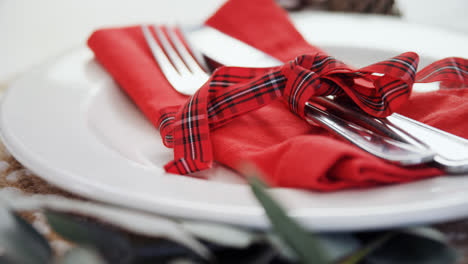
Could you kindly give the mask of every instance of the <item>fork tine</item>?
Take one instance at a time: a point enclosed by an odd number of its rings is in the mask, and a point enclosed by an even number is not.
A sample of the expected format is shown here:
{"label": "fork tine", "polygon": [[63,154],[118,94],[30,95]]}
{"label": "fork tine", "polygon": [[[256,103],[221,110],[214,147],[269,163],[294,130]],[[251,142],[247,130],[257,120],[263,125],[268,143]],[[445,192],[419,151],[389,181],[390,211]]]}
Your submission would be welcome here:
{"label": "fork tine", "polygon": [[173,66],[164,52],[154,38],[147,25],[140,25],[145,39],[152,52],[154,58],[158,64],[160,69],[166,77],[171,83],[179,78],[179,74]]}
{"label": "fork tine", "polygon": [[[172,30],[167,29],[167,35],[171,34],[170,40],[166,35],[161,28],[155,26],[154,29],[156,37],[153,35],[148,26],[142,24],[141,28],[145,39],[152,52],[153,56],[162,72],[174,89],[180,93],[187,95],[192,95],[209,79],[209,75],[199,67],[196,61],[191,56],[188,50],[179,46],[184,46],[180,40]],[[172,47],[178,45],[178,52]],[[180,57],[185,56],[186,62]],[[175,42],[171,44],[171,40]],[[189,69],[190,66],[193,70]]]}
{"label": "fork tine", "polygon": [[182,75],[186,75],[191,73],[185,64],[179,56],[179,55],[174,49],[170,42],[166,36],[166,35],[160,27],[155,26],[155,32],[160,42],[160,43],[166,54],[172,62],[177,71]]}
{"label": "fork tine", "polygon": [[177,30],[182,33],[178,27],[173,28],[169,28],[167,29],[168,35],[171,41],[174,45],[177,51],[184,61],[191,72],[195,74],[202,74],[207,75],[206,70],[202,67],[199,65],[202,64],[203,66],[203,63],[199,63],[192,55],[190,51],[190,48],[183,44],[180,38],[177,34]]}
{"label": "fork tine", "polygon": [[175,31],[176,32],[178,32],[181,39],[185,41],[184,42],[186,48],[198,64],[205,72],[209,73],[213,72],[211,68],[208,64],[204,56],[199,50],[194,48],[191,44],[190,39],[185,36],[186,34],[186,30],[179,26],[176,26]]}

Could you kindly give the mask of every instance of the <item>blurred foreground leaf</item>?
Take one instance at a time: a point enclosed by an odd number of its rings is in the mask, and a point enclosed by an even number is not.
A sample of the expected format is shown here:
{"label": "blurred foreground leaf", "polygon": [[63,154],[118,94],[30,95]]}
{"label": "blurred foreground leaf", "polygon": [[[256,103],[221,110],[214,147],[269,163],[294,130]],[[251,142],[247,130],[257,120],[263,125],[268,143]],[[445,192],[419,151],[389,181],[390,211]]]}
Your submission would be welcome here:
{"label": "blurred foreground leaf", "polygon": [[[248,263],[307,263],[321,264],[328,263],[353,264],[357,263],[378,264],[400,263],[405,264],[449,264],[456,263],[458,254],[446,241],[442,233],[430,228],[411,228],[386,232],[311,234],[287,215],[280,205],[271,198],[264,184],[256,178],[250,178],[249,182],[256,197],[264,207],[276,233],[264,233],[237,227],[218,224],[188,221],[178,221],[149,214],[140,211],[91,202],[60,198],[48,195],[27,196],[20,193],[10,193],[0,189],[0,197],[16,210],[48,209],[45,214],[54,230],[64,237],[84,247],[69,251],[62,260],[61,264],[86,263],[92,264],[113,263],[143,264],[148,263],[210,263],[216,259],[219,263],[227,264]],[[51,250],[47,242],[32,226],[17,215],[4,208],[0,208],[0,263],[13,264],[51,263]],[[140,236],[136,241],[109,226],[83,220],[68,213],[90,216]]]}
{"label": "blurred foreground leaf", "polygon": [[325,264],[329,263],[330,259],[325,253],[324,248],[320,245],[319,241],[315,236],[310,234],[303,228],[286,214],[285,210],[270,197],[266,190],[266,185],[256,176],[248,178],[252,190],[258,200],[264,208],[266,213],[270,220],[274,229],[278,234],[295,253],[299,259],[300,263],[309,264]]}
{"label": "blurred foreground leaf", "polygon": [[0,206],[0,263],[17,264],[49,264],[52,258],[51,253],[51,249],[46,239],[40,234],[27,222],[18,215],[14,213],[2,206]]}
{"label": "blurred foreground leaf", "polygon": [[133,257],[131,247],[127,239],[118,233],[104,227],[104,226],[89,222],[79,221],[77,217],[73,217],[62,213],[50,211],[46,211],[45,214],[49,223],[53,230],[66,239],[83,246],[97,249],[109,263],[128,264],[132,263]]}
{"label": "blurred foreground leaf", "polygon": [[69,199],[60,196],[52,195],[37,195],[29,196],[17,191],[13,192],[5,189],[0,189],[0,199],[3,199],[12,208],[16,210],[28,210],[49,209],[55,212],[72,213],[91,217],[120,228],[133,234],[151,237],[164,238],[180,244],[194,252],[201,257],[208,260],[212,257],[206,247],[196,239],[180,225],[177,221],[137,210],[118,207],[111,205],[88,201]]}
{"label": "blurred foreground leaf", "polygon": [[[45,214],[52,228],[59,234],[65,238],[78,244],[86,249],[94,249],[101,254],[107,263],[118,264],[162,263],[166,263],[172,259],[179,258],[192,259],[198,263],[206,263],[198,254],[189,248],[176,242],[161,238],[139,237],[131,240],[120,232],[108,226],[92,222],[80,220],[80,218],[58,212],[46,211]],[[88,252],[75,253],[86,254],[92,252],[88,250]]]}

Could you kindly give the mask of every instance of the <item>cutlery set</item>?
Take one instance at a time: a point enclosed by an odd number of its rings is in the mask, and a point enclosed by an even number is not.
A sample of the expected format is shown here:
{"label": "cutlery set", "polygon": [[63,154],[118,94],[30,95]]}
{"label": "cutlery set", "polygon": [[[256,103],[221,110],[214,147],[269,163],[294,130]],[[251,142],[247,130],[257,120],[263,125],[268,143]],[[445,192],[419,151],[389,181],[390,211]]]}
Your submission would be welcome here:
{"label": "cutlery set", "polygon": [[[315,97],[306,104],[306,117],[308,122],[319,125],[370,153],[389,162],[404,166],[412,166],[424,164],[436,167],[451,175],[462,174],[468,172],[468,140],[462,138],[395,113],[385,118],[376,118],[366,114],[349,102],[339,102],[331,97]],[[200,52],[188,45],[188,39],[183,36],[183,30],[177,28],[165,27],[165,33],[161,27],[154,26],[154,36],[147,25],[142,25],[141,29],[155,59],[166,78],[176,91],[186,95],[191,95],[209,79],[210,73]],[[213,29],[208,30],[215,32],[217,40],[221,39],[230,46],[234,46],[246,52],[254,58],[266,58],[270,64],[277,65],[281,63],[260,51]],[[238,66],[229,64],[229,57],[225,60],[220,56],[212,59],[219,63],[234,66]],[[226,53],[226,57],[237,55]],[[202,54],[209,57],[206,53]]]}

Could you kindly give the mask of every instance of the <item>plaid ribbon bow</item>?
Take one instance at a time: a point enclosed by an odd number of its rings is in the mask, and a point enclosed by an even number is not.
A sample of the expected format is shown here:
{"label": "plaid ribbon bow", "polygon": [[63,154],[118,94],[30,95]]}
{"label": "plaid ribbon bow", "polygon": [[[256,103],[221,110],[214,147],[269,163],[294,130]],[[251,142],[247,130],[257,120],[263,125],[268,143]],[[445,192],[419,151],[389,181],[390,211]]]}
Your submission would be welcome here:
{"label": "plaid ribbon bow", "polygon": [[222,67],[216,70],[208,81],[181,107],[170,107],[164,109],[159,122],[159,128],[165,145],[174,149],[174,159],[164,167],[167,172],[178,174],[185,174],[210,168],[213,161],[212,147],[210,139],[210,131],[227,123],[237,117],[266,105],[281,97],[291,111],[304,119],[304,105],[312,96],[347,95],[365,112],[376,117],[384,117],[389,115],[408,100],[414,82],[426,83],[440,81],[442,87],[461,87],[468,86],[468,60],[457,58],[448,58],[434,62],[416,74],[419,56],[411,51],[395,57],[360,69],[354,70],[332,57],[321,54],[300,56],[282,66],[269,68],[256,68]]}

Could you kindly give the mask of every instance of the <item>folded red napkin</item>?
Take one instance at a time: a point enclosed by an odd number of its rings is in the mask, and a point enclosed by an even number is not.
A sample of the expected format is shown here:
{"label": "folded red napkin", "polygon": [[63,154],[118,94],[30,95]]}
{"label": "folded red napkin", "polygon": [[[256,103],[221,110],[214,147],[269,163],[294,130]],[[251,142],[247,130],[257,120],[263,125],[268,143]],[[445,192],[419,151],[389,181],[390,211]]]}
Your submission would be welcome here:
{"label": "folded red napkin", "polygon": [[[278,100],[257,110],[241,116],[210,132],[214,160],[235,169],[243,162],[254,163],[264,174],[265,179],[274,186],[301,188],[324,191],[355,187],[364,187],[382,184],[405,182],[442,174],[438,169],[420,167],[412,169],[398,167],[387,163],[345,142],[336,139],[320,128],[311,126],[290,111],[284,103]],[[177,93],[166,80],[154,60],[139,27],[122,28],[98,30],[90,37],[88,44],[95,54],[96,59],[101,63],[137,105],[143,113],[158,129],[165,116],[177,111],[189,98]],[[291,24],[286,13],[270,0],[230,0],[205,23],[262,50],[284,61],[288,61],[301,54],[313,54],[322,53],[319,49],[307,43]],[[468,137],[468,125],[461,121],[468,116],[468,89],[453,89],[421,94],[413,94],[409,101],[400,108],[400,113],[461,136]]]}

